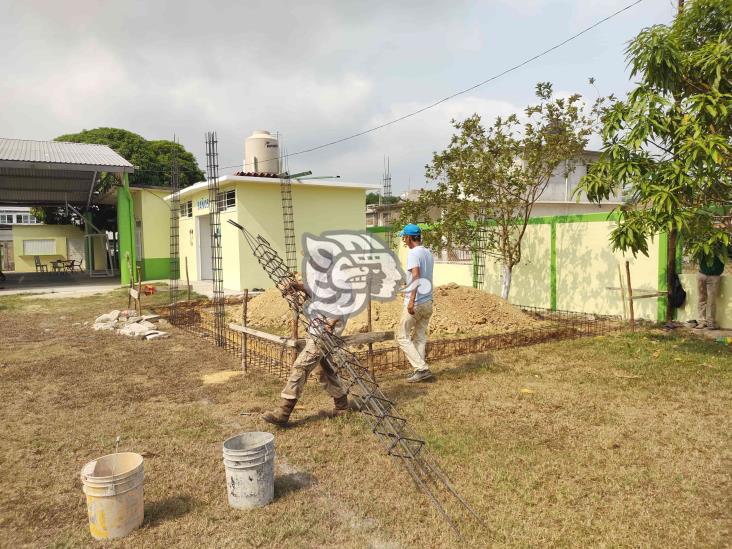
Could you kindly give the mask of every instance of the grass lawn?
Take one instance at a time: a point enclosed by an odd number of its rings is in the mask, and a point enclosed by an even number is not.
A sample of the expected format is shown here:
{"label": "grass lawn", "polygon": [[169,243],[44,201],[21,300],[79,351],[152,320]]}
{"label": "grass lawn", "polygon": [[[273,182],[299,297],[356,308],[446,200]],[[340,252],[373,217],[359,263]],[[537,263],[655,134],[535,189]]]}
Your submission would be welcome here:
{"label": "grass lawn", "polygon": [[127,305],[122,294],[54,301],[16,296],[0,298],[0,409],[4,428],[0,443],[0,544],[4,546],[92,546],[79,474],[83,463],[113,451],[115,436],[122,436],[122,448],[145,455],[145,522],[142,528],[115,545],[142,547],[472,547],[585,546],[722,547],[732,544],[732,466],[732,347],[652,331],[546,344],[435,364],[438,382],[411,387],[398,376],[383,379],[383,389],[398,401],[400,410],[426,439],[459,490],[488,522],[487,531],[465,519],[465,540],[460,543],[413,486],[408,475],[385,456],[356,413],[332,420],[318,416],[318,410],[331,404],[316,384],[309,384],[292,428],[276,431],[277,465],[276,500],[266,508],[242,513],[227,507],[221,449],[223,439],[243,431],[268,429],[255,415],[241,415],[271,407],[277,400],[282,381],[262,375],[236,375],[222,383],[204,383],[205,376],[239,368],[238,360],[206,342],[176,329],[167,340],[136,341],[83,326],[99,314]]}

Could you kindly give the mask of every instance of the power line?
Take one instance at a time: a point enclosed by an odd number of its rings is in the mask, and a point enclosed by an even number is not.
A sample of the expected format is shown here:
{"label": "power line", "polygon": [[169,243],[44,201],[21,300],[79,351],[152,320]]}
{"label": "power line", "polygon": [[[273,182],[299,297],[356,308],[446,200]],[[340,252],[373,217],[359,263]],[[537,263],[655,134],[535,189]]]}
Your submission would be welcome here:
{"label": "power line", "polygon": [[[360,137],[411,118],[436,107],[450,100],[481,87],[523,67],[528,64],[539,59],[569,43],[597,27],[641,3],[644,0],[637,0],[631,3],[556,44],[492,76],[469,87],[451,94],[430,104],[384,123],[329,142],[290,153],[281,155],[277,160],[283,160],[290,157],[301,155],[316,151]],[[246,164],[238,163],[233,165],[220,167],[223,169],[239,167],[245,168]],[[138,170],[151,172],[156,170]]]}
{"label": "power line", "polygon": [[[373,127],[323,144],[280,156],[280,160],[290,157],[309,153],[341,143],[379,130],[415,116],[457,97],[483,86],[521,68],[526,65],[548,54],[574,40],[613,18],[641,3],[643,0],[636,1],[599,20],[577,33],[537,54],[478,83],[447,96],[428,105],[392,120]],[[226,169],[241,166],[242,164],[222,167]]]}

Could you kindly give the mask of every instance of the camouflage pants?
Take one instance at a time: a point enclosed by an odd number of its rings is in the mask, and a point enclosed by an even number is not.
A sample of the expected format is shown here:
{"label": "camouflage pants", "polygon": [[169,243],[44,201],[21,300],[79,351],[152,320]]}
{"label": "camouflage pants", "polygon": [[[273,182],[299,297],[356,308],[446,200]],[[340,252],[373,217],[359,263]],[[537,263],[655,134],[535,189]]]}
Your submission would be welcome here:
{"label": "camouflage pants", "polygon": [[317,368],[318,381],[325,391],[333,398],[338,398],[347,395],[338,376],[325,361],[321,361],[322,355],[312,338],[308,337],[305,346],[293,364],[291,372],[286,384],[281,393],[281,397],[285,399],[299,399],[302,394],[303,388],[310,373]]}

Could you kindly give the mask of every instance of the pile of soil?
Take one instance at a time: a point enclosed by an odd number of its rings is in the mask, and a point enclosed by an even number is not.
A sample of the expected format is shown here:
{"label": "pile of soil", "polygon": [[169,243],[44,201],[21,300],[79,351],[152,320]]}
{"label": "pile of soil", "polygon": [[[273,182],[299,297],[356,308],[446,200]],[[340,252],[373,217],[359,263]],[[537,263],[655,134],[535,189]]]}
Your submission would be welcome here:
{"label": "pile of soil", "polygon": [[[434,312],[430,322],[430,335],[487,335],[534,327],[540,323],[496,295],[451,283],[434,288]],[[252,299],[248,306],[248,322],[250,326],[277,333],[285,334],[289,333],[292,316],[287,303],[276,289],[272,288]],[[390,302],[372,302],[372,326],[374,331],[384,331],[395,330],[401,316],[403,307],[403,298],[399,297]],[[367,331],[367,312],[364,311],[348,322],[345,333],[352,334]]]}

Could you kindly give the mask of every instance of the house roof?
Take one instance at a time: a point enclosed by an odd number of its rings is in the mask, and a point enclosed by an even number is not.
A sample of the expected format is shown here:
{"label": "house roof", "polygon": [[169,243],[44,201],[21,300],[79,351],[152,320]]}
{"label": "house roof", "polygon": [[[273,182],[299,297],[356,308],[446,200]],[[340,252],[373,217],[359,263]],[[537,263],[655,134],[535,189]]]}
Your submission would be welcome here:
{"label": "house roof", "polygon": [[[310,179],[291,179],[293,187],[314,187],[343,188],[371,190],[381,189],[379,184],[373,184],[359,183],[336,180]],[[279,185],[281,181],[279,178],[252,176],[227,175],[219,177],[219,187],[231,186],[240,183],[253,183],[273,185]],[[180,197],[208,189],[208,181],[202,181],[180,190]],[[170,200],[172,195],[169,195],[165,200]]]}

